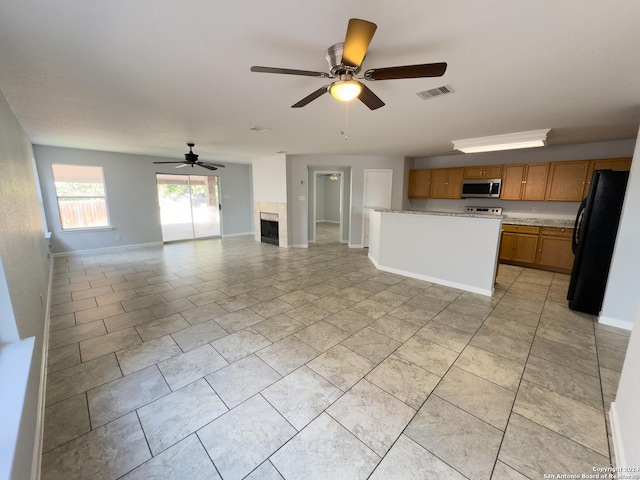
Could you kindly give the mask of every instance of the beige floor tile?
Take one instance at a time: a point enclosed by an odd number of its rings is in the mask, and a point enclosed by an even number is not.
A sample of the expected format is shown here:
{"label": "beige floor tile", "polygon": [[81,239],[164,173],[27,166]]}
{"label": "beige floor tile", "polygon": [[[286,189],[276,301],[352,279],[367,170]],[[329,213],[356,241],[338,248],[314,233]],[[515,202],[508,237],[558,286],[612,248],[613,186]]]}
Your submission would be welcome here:
{"label": "beige floor tile", "polygon": [[413,337],[402,345],[395,353],[399,357],[407,361],[415,364],[436,375],[442,377],[459,356],[458,352],[453,351],[419,337]]}
{"label": "beige floor tile", "polygon": [[86,340],[80,342],[80,351],[82,359],[85,362],[107,354],[122,350],[143,343],[135,328],[129,328]]}
{"label": "beige floor tile", "polygon": [[304,478],[310,480],[324,480],[328,479],[343,480],[366,480],[381,458],[367,447],[351,433],[327,414],[323,413],[301,432],[271,457],[271,462],[285,478]]}
{"label": "beige floor tile", "polygon": [[42,451],[45,453],[66,443],[90,431],[89,411],[87,407],[86,394],[82,393],[45,408],[44,423],[44,437]]}
{"label": "beige floor tile", "polygon": [[47,382],[46,405],[51,405],[65,399],[121,377],[122,373],[119,367],[115,355],[109,354],[90,361],[86,362],[52,373],[47,376]]}
{"label": "beige floor tile", "polygon": [[79,344],[75,343],[74,344],[47,351],[47,372],[52,373],[80,363],[81,361],[80,357]]}
{"label": "beige floor tile", "polygon": [[281,375],[287,375],[302,365],[313,359],[321,353],[317,350],[294,336],[290,336],[259,351],[256,355],[259,357]]}
{"label": "beige floor tile", "polygon": [[228,335],[227,331],[223,328],[214,320],[210,320],[195,325],[188,328],[185,328],[172,333],[171,335],[175,341],[183,351],[191,350],[197,347],[213,341],[224,336]]}
{"label": "beige floor tile", "polygon": [[244,477],[263,462],[296,434],[296,430],[266,401],[259,394],[252,398],[223,416],[198,431],[198,435],[221,475],[226,479],[239,479]]}
{"label": "beige floor tile", "polygon": [[391,355],[366,376],[367,380],[413,408],[417,411],[441,379],[442,378],[426,370],[395,355]]}
{"label": "beige floor tile", "polygon": [[533,343],[531,351],[531,355],[550,361],[593,376],[599,377],[597,353],[577,348],[536,336]]}
{"label": "beige floor tile", "polygon": [[254,355],[250,355],[240,360],[220,369],[206,377],[207,382],[211,385],[224,402],[229,408],[233,408],[246,400],[279,380],[282,376],[278,373],[262,360]]}
{"label": "beige floor tile", "polygon": [[130,348],[116,353],[120,367],[124,375],[129,375],[129,374],[142,369],[166,359],[173,357],[183,352],[170,335],[166,335]]}
{"label": "beige floor tile", "polygon": [[85,340],[99,336],[105,335],[107,333],[103,321],[99,320],[89,323],[75,326],[51,332],[49,338],[49,348],[53,350]]}
{"label": "beige floor tile", "polygon": [[453,367],[438,385],[434,393],[441,398],[499,429],[503,431],[506,427],[515,397],[515,392],[506,389],[456,367]]}
{"label": "beige floor tile", "polygon": [[373,384],[366,380],[362,380],[327,409],[327,413],[357,437],[372,450],[380,456],[384,456],[415,414],[415,410]]}
{"label": "beige floor tile", "polygon": [[466,478],[437,457],[428,451],[405,435],[401,435],[398,440],[380,463],[369,479],[374,480],[387,480],[392,478],[399,480],[430,480],[434,479],[465,480]]}
{"label": "beige floor tile", "polygon": [[262,391],[262,396],[284,417],[299,431],[309,423],[342,395],[342,391],[306,366],[303,366]]}
{"label": "beige floor tile", "polygon": [[384,335],[400,342],[404,342],[416,333],[420,328],[418,325],[412,323],[389,315],[386,315],[368,325],[370,328]]}
{"label": "beige floor tile", "polygon": [[227,408],[203,378],[155,401],[139,409],[138,414],[152,453],[156,455],[227,412]]}
{"label": "beige floor tile", "polygon": [[211,342],[211,344],[227,361],[231,363],[270,345],[272,342],[251,328],[234,333]]}
{"label": "beige floor tile", "polygon": [[150,321],[157,319],[148,307],[138,310],[108,317],[104,319],[104,324],[108,332],[110,333]]}
{"label": "beige floor tile", "polygon": [[336,345],[349,336],[349,333],[325,321],[321,320],[296,332],[294,336],[303,341],[317,350],[323,352]]}
{"label": "beige floor tile", "polygon": [[502,438],[502,432],[466,412],[435,396],[431,396],[423,406],[407,428],[405,434],[417,443],[437,456],[452,467],[469,478],[480,480],[489,479],[496,459]]}
{"label": "beige floor tile", "polygon": [[228,362],[208,343],[187,352],[160,362],[157,365],[170,388],[174,391],[228,365]]}
{"label": "beige floor tile", "polygon": [[343,391],[346,391],[354,385],[374,368],[376,364],[370,360],[341,345],[337,345],[308,363],[308,367],[321,375]]}
{"label": "beige floor tile", "polygon": [[604,415],[603,411],[589,406],[553,391],[527,381],[523,380],[512,411],[520,415],[595,451],[603,455],[609,455]]}
{"label": "beige floor tile", "polygon": [[156,366],[151,366],[95,388],[87,392],[87,397],[91,419],[91,424],[93,429],[110,422],[171,392]]}
{"label": "beige floor tile", "polygon": [[571,472],[575,474],[593,474],[593,466],[606,466],[610,463],[608,457],[602,455],[519,415],[514,413],[510,419],[499,455],[499,460],[530,478],[541,478],[550,472]]}
{"label": "beige floor tile", "polygon": [[184,439],[138,467],[123,477],[122,480],[161,480],[170,479],[209,480],[217,480],[221,479],[202,445],[195,434],[193,434]]}
{"label": "beige floor tile", "polygon": [[135,413],[131,413],[100,428],[90,432],[43,455],[42,468],[42,480],[64,480],[75,478],[104,480],[117,478],[146,461],[151,457],[144,435]]}
{"label": "beige floor tile", "polygon": [[490,381],[498,385],[513,391],[517,390],[525,365],[503,357],[472,346],[467,346],[463,352],[455,363],[456,366],[468,372]]}

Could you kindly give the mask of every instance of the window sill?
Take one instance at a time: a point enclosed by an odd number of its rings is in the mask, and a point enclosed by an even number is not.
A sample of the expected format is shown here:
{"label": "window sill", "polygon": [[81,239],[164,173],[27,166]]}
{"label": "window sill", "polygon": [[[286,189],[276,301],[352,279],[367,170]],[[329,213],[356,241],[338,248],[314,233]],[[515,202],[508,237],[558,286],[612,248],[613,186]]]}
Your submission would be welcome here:
{"label": "window sill", "polygon": [[115,227],[111,226],[106,226],[104,227],[96,227],[84,228],[68,229],[64,229],[59,231],[60,234],[67,234],[84,233],[88,233],[104,231],[109,231],[114,230]]}
{"label": "window sill", "polygon": [[9,478],[11,468],[13,463],[26,391],[35,340],[35,336],[8,344],[0,345],[0,392],[3,392],[0,401],[0,410],[2,414],[0,418],[0,478]]}

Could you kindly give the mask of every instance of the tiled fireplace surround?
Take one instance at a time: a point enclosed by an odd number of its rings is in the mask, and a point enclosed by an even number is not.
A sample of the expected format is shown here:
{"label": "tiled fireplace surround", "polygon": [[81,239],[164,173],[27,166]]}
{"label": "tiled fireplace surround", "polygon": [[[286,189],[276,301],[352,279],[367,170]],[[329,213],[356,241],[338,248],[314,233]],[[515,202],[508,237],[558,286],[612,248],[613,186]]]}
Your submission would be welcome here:
{"label": "tiled fireplace surround", "polygon": [[260,227],[260,214],[261,212],[278,214],[279,230],[279,247],[288,247],[287,222],[287,202],[254,202],[254,231],[255,239],[257,242],[261,242]]}

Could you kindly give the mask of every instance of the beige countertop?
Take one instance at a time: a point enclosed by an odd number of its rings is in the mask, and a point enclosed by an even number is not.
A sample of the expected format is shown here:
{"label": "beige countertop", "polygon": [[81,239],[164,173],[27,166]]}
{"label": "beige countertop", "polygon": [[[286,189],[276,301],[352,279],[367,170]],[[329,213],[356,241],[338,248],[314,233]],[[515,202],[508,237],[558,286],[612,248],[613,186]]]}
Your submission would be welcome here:
{"label": "beige countertop", "polygon": [[528,217],[515,217],[503,216],[503,224],[511,225],[537,226],[541,227],[574,228],[575,219],[540,218]]}

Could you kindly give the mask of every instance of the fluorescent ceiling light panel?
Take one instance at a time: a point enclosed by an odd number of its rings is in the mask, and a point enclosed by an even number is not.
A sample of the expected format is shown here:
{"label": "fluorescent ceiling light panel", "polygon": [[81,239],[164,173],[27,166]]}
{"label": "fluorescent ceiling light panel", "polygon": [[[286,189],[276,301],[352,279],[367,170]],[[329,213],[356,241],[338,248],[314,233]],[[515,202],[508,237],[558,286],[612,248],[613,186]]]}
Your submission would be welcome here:
{"label": "fluorescent ceiling light panel", "polygon": [[523,132],[459,140],[453,140],[454,149],[467,153],[475,153],[537,147],[541,147],[545,145],[547,135],[550,129],[544,129],[540,130]]}

